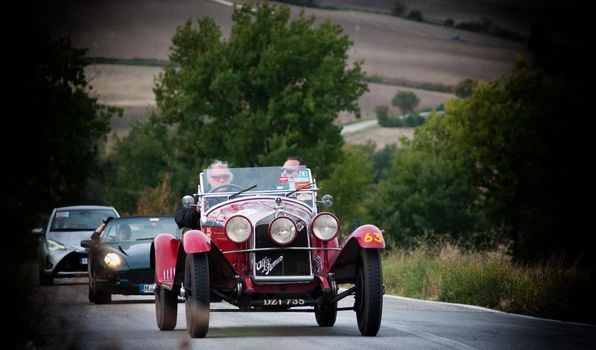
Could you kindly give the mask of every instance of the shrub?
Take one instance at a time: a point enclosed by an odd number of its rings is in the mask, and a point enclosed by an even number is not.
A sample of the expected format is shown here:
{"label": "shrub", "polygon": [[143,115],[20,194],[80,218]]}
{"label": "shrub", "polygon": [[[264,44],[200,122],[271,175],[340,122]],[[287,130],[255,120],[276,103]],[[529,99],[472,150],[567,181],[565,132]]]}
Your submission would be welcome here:
{"label": "shrub", "polygon": [[407,18],[413,20],[421,22],[423,21],[423,17],[421,12],[415,8],[408,13]]}
{"label": "shrub", "polygon": [[447,27],[454,27],[455,23],[455,21],[453,19],[449,18],[447,18],[444,23],[444,26]]}

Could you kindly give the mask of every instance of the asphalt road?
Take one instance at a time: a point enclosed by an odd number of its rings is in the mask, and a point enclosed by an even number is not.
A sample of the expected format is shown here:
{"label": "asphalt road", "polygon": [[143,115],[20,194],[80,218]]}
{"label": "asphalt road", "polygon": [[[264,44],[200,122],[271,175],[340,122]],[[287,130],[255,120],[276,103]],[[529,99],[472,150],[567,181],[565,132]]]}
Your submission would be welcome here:
{"label": "asphalt road", "polygon": [[[596,349],[596,326],[558,322],[502,313],[475,307],[414,300],[385,295],[382,325],[377,337],[364,337],[359,334],[354,311],[340,311],[334,328],[318,328],[313,313],[268,313],[212,312],[208,336],[203,339],[190,339],[186,331],[184,304],[179,303],[177,328],[172,332],[160,332],[156,325],[153,298],[149,296],[114,296],[111,305],[94,305],[87,301],[87,278],[57,279],[55,286],[34,286],[35,302],[44,304],[45,308],[38,308],[37,323],[39,337],[36,346],[41,349],[280,349],[373,349]],[[213,303],[212,308],[233,308],[225,303]],[[354,300],[347,297],[344,301]]]}

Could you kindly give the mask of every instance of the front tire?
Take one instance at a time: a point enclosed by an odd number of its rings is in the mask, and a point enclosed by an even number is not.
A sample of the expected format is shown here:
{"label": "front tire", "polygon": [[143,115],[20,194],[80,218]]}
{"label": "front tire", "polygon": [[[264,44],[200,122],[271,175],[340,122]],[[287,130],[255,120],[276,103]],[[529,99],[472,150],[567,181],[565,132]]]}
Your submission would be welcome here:
{"label": "front tire", "polygon": [[186,258],[185,271],[185,281],[184,286],[186,290],[185,296],[186,317],[188,332],[192,338],[204,338],[208,332],[209,324],[210,293],[209,278],[209,269],[207,255],[206,253],[195,253],[193,254],[188,254]]}
{"label": "front tire", "polygon": [[320,305],[315,305],[315,317],[317,322],[320,327],[333,327],[336,321],[337,313],[337,302],[331,303]]}
{"label": "front tire", "polygon": [[169,331],[175,328],[177,321],[177,295],[176,290],[168,290],[161,286],[157,286],[155,290],[156,319],[158,327],[161,331]]}
{"label": "front tire", "polygon": [[96,284],[96,275],[90,271],[88,287],[89,291],[88,290],[89,296],[88,294],[89,301],[95,304],[107,304],[111,303],[111,293],[103,290],[99,289]]}
{"label": "front tire", "polygon": [[359,330],[363,336],[375,336],[378,332],[381,323],[383,302],[383,282],[380,256],[378,250],[374,249],[362,249],[360,255],[358,270],[356,296],[355,306]]}

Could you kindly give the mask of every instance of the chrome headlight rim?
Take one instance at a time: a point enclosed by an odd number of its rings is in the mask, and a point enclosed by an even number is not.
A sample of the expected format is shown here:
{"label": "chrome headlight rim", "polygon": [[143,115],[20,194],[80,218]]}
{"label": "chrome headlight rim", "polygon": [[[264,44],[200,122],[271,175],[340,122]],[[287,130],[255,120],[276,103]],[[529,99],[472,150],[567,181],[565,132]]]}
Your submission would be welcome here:
{"label": "chrome headlight rim", "polygon": [[[339,220],[334,214],[327,212],[321,212],[315,216],[311,222],[310,228],[313,235],[319,240],[324,242],[328,242],[334,239],[338,236],[340,229],[340,225]],[[337,227],[334,234],[328,238],[323,237],[318,234],[315,226],[317,222],[320,218],[326,216],[327,216],[335,220]]]}
{"label": "chrome headlight rim", "polygon": [[[231,241],[235,243],[240,244],[245,242],[249,240],[252,235],[254,227],[253,226],[251,222],[246,216],[240,215],[234,215],[227,220],[224,226],[224,232],[227,238]],[[228,231],[228,229],[229,225],[235,223],[232,221],[236,221],[237,220],[242,220],[248,223],[248,232],[249,233],[245,234],[246,238],[237,239],[233,238]]]}
{"label": "chrome headlight rim", "polygon": [[[271,221],[269,224],[268,229],[268,233],[270,240],[277,244],[281,246],[286,246],[291,244],[294,242],[298,235],[298,230],[296,224],[293,220],[286,216],[279,216]],[[281,220],[287,221],[292,224],[294,235],[293,233],[293,237],[289,240],[284,242],[278,240],[274,238],[274,234],[273,230],[275,222],[279,221]]]}
{"label": "chrome headlight rim", "polygon": [[109,269],[113,270],[117,270],[121,268],[122,267],[124,263],[124,259],[121,255],[117,253],[112,251],[108,251],[108,252],[102,254],[102,258],[100,260],[103,266],[104,266]]}

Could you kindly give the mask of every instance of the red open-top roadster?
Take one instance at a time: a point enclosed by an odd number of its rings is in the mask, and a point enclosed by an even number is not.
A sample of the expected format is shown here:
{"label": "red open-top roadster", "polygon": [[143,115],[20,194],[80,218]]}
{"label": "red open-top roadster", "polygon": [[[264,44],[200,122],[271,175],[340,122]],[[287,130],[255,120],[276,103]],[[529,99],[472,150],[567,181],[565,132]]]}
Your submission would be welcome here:
{"label": "red open-top roadster", "polygon": [[[202,173],[197,195],[184,197],[183,202],[186,206],[195,206],[201,213],[200,230],[188,230],[180,237],[168,234],[159,234],[154,240],[151,250],[151,265],[155,272],[156,317],[159,330],[174,330],[177,320],[177,300],[179,295],[185,299],[187,327],[191,337],[204,337],[209,329],[210,302],[223,300],[237,307],[239,311],[314,311],[317,323],[324,328],[334,326],[338,310],[352,310],[356,312],[358,327],[362,335],[375,336],[380,328],[384,288],[379,250],[385,247],[384,234],[374,225],[364,225],[357,228],[340,245],[337,238],[340,227],[339,220],[331,213],[318,211],[317,204],[329,207],[332,202],[331,196],[327,195],[318,200],[318,189],[309,169],[301,166],[295,178],[280,177],[281,169],[277,167],[232,168],[233,183],[210,189],[206,177],[206,171]],[[354,295],[354,307],[338,308],[338,300]],[[351,288],[339,291],[338,284],[351,284]]]}

